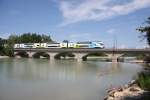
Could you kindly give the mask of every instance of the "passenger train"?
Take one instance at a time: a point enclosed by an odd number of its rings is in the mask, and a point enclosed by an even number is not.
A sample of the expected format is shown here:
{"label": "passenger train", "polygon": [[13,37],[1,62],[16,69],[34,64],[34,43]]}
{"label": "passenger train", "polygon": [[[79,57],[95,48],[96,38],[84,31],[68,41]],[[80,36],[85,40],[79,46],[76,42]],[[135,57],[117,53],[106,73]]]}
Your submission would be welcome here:
{"label": "passenger train", "polygon": [[103,42],[99,41],[94,41],[90,42],[73,42],[65,43],[67,42],[56,43],[58,42],[52,43],[26,43],[14,44],[14,48],[102,48],[100,49],[104,48],[104,46]]}

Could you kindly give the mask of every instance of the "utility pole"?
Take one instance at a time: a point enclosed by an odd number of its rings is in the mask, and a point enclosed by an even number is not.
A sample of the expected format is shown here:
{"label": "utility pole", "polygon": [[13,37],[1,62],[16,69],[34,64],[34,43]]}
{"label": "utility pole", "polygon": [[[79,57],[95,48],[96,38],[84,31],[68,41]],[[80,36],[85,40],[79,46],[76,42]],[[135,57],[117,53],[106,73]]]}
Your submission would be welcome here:
{"label": "utility pole", "polygon": [[63,40],[63,42],[67,44],[67,49],[68,47],[69,40]]}
{"label": "utility pole", "polygon": [[114,55],[117,48],[117,38],[115,34],[114,33],[113,40],[113,55]]}

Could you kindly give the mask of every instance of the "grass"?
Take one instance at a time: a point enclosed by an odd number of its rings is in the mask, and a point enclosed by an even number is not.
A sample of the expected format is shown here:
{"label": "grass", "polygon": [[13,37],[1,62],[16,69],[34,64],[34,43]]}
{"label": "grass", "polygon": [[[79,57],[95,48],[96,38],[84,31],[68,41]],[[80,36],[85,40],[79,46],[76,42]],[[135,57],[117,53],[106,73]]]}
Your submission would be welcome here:
{"label": "grass", "polygon": [[138,84],[142,89],[150,91],[150,73],[146,73],[143,72],[139,73],[137,81]]}

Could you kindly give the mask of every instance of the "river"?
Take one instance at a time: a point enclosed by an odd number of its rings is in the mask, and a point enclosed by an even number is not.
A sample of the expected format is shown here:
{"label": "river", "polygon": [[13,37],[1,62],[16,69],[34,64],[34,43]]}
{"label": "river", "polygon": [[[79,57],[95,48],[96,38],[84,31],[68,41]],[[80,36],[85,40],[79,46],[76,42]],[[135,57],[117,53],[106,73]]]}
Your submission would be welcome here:
{"label": "river", "polygon": [[84,61],[79,63],[79,62],[72,60],[60,60],[52,61],[45,59],[26,59],[20,58],[22,59],[0,59],[0,100],[103,100],[104,96],[106,95],[107,91],[108,88],[113,87],[120,86],[126,84],[138,75],[136,74],[142,70],[142,65],[138,64],[122,63],[115,63],[95,61]]}

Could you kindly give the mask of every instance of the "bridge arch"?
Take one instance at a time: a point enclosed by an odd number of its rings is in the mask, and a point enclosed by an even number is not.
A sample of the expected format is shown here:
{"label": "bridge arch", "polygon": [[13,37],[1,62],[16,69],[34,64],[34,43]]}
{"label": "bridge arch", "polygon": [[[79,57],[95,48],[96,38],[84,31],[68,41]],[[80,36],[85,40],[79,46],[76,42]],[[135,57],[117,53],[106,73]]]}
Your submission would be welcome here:
{"label": "bridge arch", "polygon": [[48,58],[49,60],[50,56],[47,52],[37,52],[33,54],[32,57],[35,58]]}
{"label": "bridge arch", "polygon": [[132,53],[125,53],[121,56],[119,57],[119,61],[122,61],[120,62],[124,61],[135,60],[135,59],[138,60],[144,60],[147,55],[147,53],[138,53],[134,52]]}
{"label": "bridge arch", "polygon": [[85,60],[88,60],[88,57],[94,57],[92,58],[97,57],[101,57],[106,60],[108,60],[107,54],[100,52],[92,52],[94,53],[89,53],[85,56],[84,57]]}
{"label": "bridge arch", "polygon": [[72,53],[76,56],[74,57],[77,61],[81,62],[79,61],[86,61],[86,55],[89,53],[83,53],[77,52],[79,53]]}
{"label": "bridge arch", "polygon": [[70,59],[75,57],[75,55],[71,52],[62,52],[57,54],[53,57],[56,59]]}
{"label": "bridge arch", "polygon": [[23,57],[24,58],[28,58],[28,53],[25,51],[18,51],[20,52],[16,52],[15,51],[14,56],[18,58]]}

